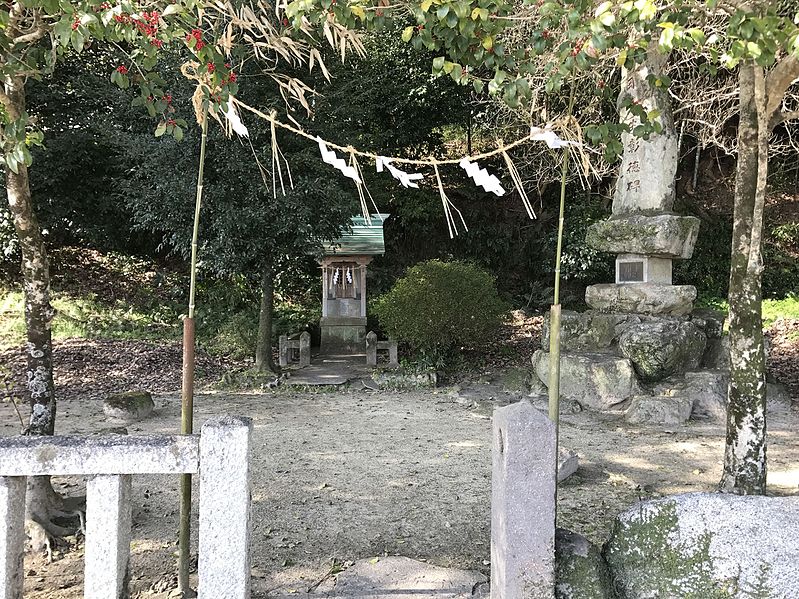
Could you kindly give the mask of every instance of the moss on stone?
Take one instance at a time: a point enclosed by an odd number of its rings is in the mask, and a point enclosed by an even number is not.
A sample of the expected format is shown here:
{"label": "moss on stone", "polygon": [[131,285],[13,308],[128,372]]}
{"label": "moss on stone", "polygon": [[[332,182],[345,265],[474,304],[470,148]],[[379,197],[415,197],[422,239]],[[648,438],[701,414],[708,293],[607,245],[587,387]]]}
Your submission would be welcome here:
{"label": "moss on stone", "polygon": [[703,534],[696,545],[689,546],[679,542],[676,506],[675,502],[665,502],[658,505],[649,505],[646,513],[642,512],[640,521],[628,524],[616,523],[610,539],[604,549],[605,558],[610,566],[615,586],[623,597],[669,597],[687,599],[733,599],[732,588],[721,584],[713,578],[713,563],[709,551],[711,538],[710,534]]}
{"label": "moss on stone", "polygon": [[771,567],[766,562],[761,562],[759,574],[754,581],[741,583],[741,575],[724,580],[720,579],[710,551],[712,534],[707,531],[691,541],[681,539],[676,502],[670,500],[641,506],[639,518],[632,521],[616,521],[610,539],[602,550],[610,570],[615,592],[624,599],[662,598],[687,599],[775,599],[776,596],[769,583]]}
{"label": "moss on stone", "polygon": [[555,593],[556,599],[614,599],[610,575],[605,561],[597,547],[581,536],[564,529],[558,529],[556,533],[555,556],[555,576],[556,584]]}

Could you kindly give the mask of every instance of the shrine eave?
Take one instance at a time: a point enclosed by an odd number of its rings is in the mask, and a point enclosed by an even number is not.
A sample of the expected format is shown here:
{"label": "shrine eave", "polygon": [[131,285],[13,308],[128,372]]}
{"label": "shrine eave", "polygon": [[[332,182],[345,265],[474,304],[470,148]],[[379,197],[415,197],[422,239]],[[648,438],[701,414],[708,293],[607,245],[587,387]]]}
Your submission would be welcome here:
{"label": "shrine eave", "polygon": [[385,251],[383,224],[389,214],[380,213],[371,215],[371,224],[362,216],[351,217],[351,231],[345,233],[339,238],[334,241],[324,244],[323,251],[325,256],[336,255],[344,256],[353,255],[383,255]]}

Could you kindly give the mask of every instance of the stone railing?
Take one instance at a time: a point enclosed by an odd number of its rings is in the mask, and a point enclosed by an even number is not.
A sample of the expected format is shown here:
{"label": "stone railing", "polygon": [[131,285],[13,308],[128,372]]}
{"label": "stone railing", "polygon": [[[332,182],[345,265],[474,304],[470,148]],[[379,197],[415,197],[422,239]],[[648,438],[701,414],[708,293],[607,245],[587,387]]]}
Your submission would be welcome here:
{"label": "stone railing", "polygon": [[309,366],[311,362],[311,335],[306,331],[297,336],[295,334],[291,337],[282,334],[279,338],[279,366],[284,367],[294,360],[295,350],[299,352],[299,364],[300,368]]}
{"label": "stone railing", "polygon": [[115,599],[126,597],[131,534],[131,477],[142,474],[200,474],[198,592],[199,599],[248,599],[250,595],[250,483],[249,462],[251,422],[246,418],[223,417],[206,422],[199,435],[156,435],[134,436],[121,435],[33,437],[23,436],[0,438],[0,568],[0,599],[20,599],[23,595],[23,568],[26,477],[45,475],[87,475],[84,599]]}
{"label": "stone railing", "polygon": [[370,366],[377,366],[377,351],[387,351],[389,355],[389,367],[399,367],[397,344],[396,340],[379,341],[377,335],[374,331],[370,331],[366,336],[366,363]]}

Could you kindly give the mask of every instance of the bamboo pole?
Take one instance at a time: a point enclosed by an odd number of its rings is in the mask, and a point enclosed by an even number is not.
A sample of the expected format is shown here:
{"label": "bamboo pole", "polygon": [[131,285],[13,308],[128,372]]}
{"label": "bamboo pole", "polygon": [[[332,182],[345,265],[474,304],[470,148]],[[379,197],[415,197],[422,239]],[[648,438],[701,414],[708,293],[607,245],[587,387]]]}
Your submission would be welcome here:
{"label": "bamboo pole", "polygon": [[[195,323],[194,318],[195,306],[198,239],[202,200],[204,167],[207,141],[208,119],[207,105],[203,112],[201,125],[202,131],[191,248],[190,283],[188,314],[184,320],[183,339],[183,367],[181,405],[181,434],[193,434],[194,373],[195,365]],[[192,596],[189,582],[192,481],[192,474],[182,474],[180,484],[180,508],[178,574],[178,589],[183,599],[187,599]]]}
{"label": "bamboo pole", "polygon": [[[560,387],[560,335],[561,329],[560,278],[563,235],[565,216],[565,204],[566,188],[570,157],[569,145],[562,147],[562,165],[559,210],[558,230],[555,263],[553,304],[550,310],[550,334],[548,388],[548,406],[549,418],[553,422],[555,430],[555,505],[557,510],[558,487],[557,480],[559,461],[559,431]],[[572,84],[567,113],[571,117],[574,102],[575,90]]]}

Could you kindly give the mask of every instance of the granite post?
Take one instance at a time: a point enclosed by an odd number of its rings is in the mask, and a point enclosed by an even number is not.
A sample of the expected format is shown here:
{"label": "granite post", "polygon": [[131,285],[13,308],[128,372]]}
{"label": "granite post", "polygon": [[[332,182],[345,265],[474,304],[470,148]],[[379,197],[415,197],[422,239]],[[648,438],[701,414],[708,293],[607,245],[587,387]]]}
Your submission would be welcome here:
{"label": "granite post", "polygon": [[128,596],[127,588],[131,533],[131,475],[97,475],[87,480],[85,567],[84,599],[122,599]]}
{"label": "granite post", "polygon": [[279,336],[279,365],[283,367],[287,366],[289,362],[289,357],[288,336],[284,334]]}
{"label": "granite post", "polygon": [[311,336],[309,332],[305,331],[300,334],[299,341],[300,364],[300,368],[310,366],[311,362]]}
{"label": "granite post", "polygon": [[378,339],[377,335],[374,331],[370,331],[366,336],[366,364],[370,366],[377,366],[377,359]]}
{"label": "granite post", "polygon": [[26,476],[2,476],[0,480],[0,524],[0,560],[3,570],[0,580],[0,599],[18,599],[22,597],[23,581],[23,557],[25,545],[25,530],[24,526],[25,510]]}
{"label": "granite post", "polygon": [[491,599],[554,599],[554,549],[556,506],[556,442],[555,425],[528,402],[523,401],[495,410],[493,417],[491,531]]}
{"label": "granite post", "polygon": [[250,513],[251,497],[249,459],[252,425],[250,419],[228,416],[208,421],[203,425],[200,438],[200,456],[199,555],[198,570],[199,576],[198,599],[250,599]]}

